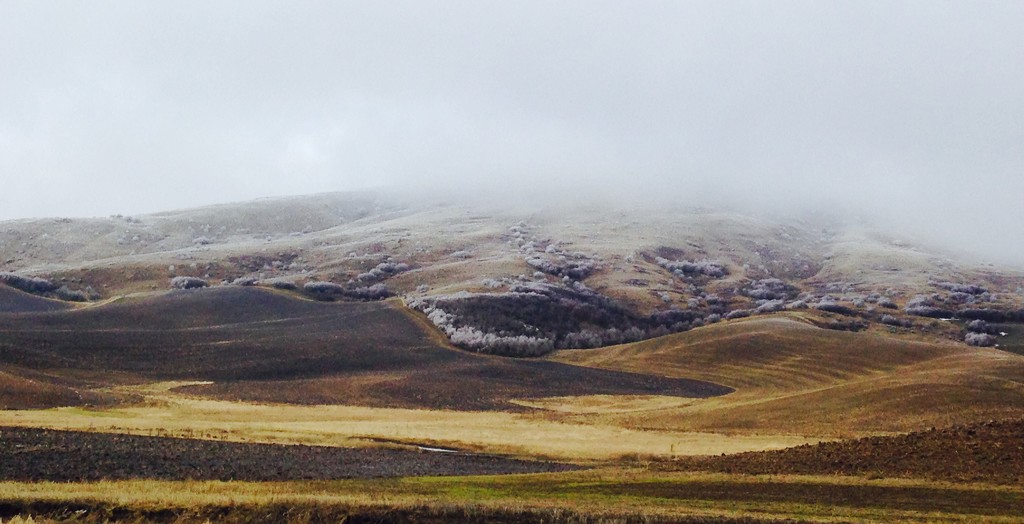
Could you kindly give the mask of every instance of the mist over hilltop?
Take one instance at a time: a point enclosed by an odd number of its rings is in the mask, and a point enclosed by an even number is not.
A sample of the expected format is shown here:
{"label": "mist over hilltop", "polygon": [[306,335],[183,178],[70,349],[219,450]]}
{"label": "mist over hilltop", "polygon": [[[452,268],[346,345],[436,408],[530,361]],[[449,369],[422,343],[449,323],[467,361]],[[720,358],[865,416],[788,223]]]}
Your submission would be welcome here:
{"label": "mist over hilltop", "polygon": [[491,4],[473,2],[361,4],[248,2],[244,4],[183,2],[159,6],[122,2],[85,6],[11,2],[0,6],[0,134],[0,219],[144,213],[269,196],[390,187],[429,197],[489,204],[557,205],[583,201],[663,206],[671,203],[786,213],[820,210],[868,218],[886,228],[913,233],[984,259],[1024,265],[1024,175],[1024,104],[1018,94],[1024,89],[1024,6],[1014,2],[964,3],[905,2],[814,3],[587,2]]}

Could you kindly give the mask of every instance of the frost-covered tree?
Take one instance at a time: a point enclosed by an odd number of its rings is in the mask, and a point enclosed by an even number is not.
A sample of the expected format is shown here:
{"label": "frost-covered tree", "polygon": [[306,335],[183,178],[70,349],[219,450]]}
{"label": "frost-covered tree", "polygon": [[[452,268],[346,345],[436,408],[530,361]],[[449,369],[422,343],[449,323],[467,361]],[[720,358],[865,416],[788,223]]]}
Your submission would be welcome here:
{"label": "frost-covered tree", "polygon": [[752,298],[759,300],[784,300],[794,298],[798,293],[797,288],[788,284],[782,280],[777,278],[768,278],[751,281],[744,289],[744,294]]}
{"label": "frost-covered tree", "polygon": [[28,293],[39,294],[54,291],[59,287],[49,280],[36,277],[28,277],[7,272],[2,272],[0,275],[0,283],[2,283]]}
{"label": "frost-covered tree", "polygon": [[182,289],[182,290],[203,288],[209,286],[209,283],[205,280],[197,277],[183,276],[178,276],[171,279],[170,286],[173,289]]}
{"label": "frost-covered tree", "polygon": [[55,294],[60,300],[76,302],[85,302],[89,300],[87,293],[79,290],[72,290],[65,286],[60,286],[55,292]]}
{"label": "frost-covered tree", "polygon": [[785,304],[784,300],[767,300],[759,303],[758,307],[756,308],[756,312],[760,314],[775,312],[781,311],[785,309]]}
{"label": "frost-covered tree", "polygon": [[999,329],[983,320],[977,319],[968,323],[966,327],[967,331],[975,333],[981,333],[995,335],[999,333]]}
{"label": "frost-covered tree", "polygon": [[387,261],[379,264],[369,271],[357,275],[356,280],[361,281],[376,281],[385,279],[395,275],[409,270],[410,266],[405,263],[398,263]]}
{"label": "frost-covered tree", "polygon": [[902,319],[889,314],[885,314],[881,316],[879,321],[883,324],[896,327],[903,327],[908,328],[913,326],[913,322],[907,319]]}
{"label": "frost-covered tree", "polygon": [[749,317],[753,313],[747,309],[737,309],[728,312],[724,317],[727,320]]}
{"label": "frost-covered tree", "polygon": [[982,347],[990,347],[995,345],[997,341],[996,337],[983,333],[968,332],[965,336],[964,340],[968,345]]}
{"label": "frost-covered tree", "polygon": [[705,276],[718,279],[723,278],[729,274],[728,268],[722,262],[706,259],[695,261],[672,261],[662,257],[656,257],[655,262],[660,266],[668,270],[677,276],[684,278],[686,277]]}
{"label": "frost-covered tree", "polygon": [[389,297],[390,293],[387,287],[383,283],[379,283],[370,286],[347,289],[342,292],[344,296],[361,300],[380,300]]}
{"label": "frost-covered tree", "polygon": [[310,293],[318,295],[340,295],[344,291],[344,287],[338,284],[332,282],[316,281],[310,281],[304,284],[303,289]]}
{"label": "frost-covered tree", "polygon": [[814,308],[822,311],[846,315],[855,315],[856,311],[849,307],[840,304],[832,300],[827,299],[824,299],[814,306]]}

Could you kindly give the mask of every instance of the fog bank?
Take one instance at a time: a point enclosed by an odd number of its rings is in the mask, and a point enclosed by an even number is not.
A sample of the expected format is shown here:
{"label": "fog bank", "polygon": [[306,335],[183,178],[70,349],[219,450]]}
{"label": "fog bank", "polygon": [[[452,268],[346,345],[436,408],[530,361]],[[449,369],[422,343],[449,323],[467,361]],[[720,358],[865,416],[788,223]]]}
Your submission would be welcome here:
{"label": "fog bank", "polygon": [[11,2],[0,4],[0,71],[0,219],[137,213],[270,196],[385,187],[480,201],[615,199],[656,203],[730,204],[768,210],[830,209],[863,214],[993,260],[1024,264],[1024,71],[1024,5],[1019,2],[640,2],[290,2],[181,2],[159,5],[123,1],[98,4]]}

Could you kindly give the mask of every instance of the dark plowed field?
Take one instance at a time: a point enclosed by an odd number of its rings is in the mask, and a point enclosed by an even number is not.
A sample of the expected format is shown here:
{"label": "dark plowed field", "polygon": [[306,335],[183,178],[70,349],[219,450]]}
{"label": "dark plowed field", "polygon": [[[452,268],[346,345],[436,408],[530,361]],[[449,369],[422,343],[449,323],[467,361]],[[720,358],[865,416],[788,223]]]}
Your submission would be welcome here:
{"label": "dark plowed field", "polygon": [[0,363],[35,369],[64,369],[127,373],[150,379],[199,380],[218,382],[196,390],[229,398],[304,403],[357,403],[374,406],[437,407],[475,409],[508,408],[507,399],[577,394],[660,394],[703,398],[728,393],[731,389],[704,382],[600,370],[550,362],[515,360],[467,353],[441,346],[399,306],[386,303],[326,303],[303,300],[264,289],[235,287],[176,292],[156,297],[127,300],[103,306],[71,311],[0,314]]}
{"label": "dark plowed field", "polygon": [[501,357],[467,356],[454,361],[430,364],[419,368],[389,369],[382,373],[347,373],[309,379],[278,381],[233,381],[179,388],[179,391],[230,400],[258,402],[282,402],[296,404],[354,404],[375,407],[433,408],[438,409],[528,411],[506,400],[578,395],[605,394],[652,394],[697,397],[711,396],[722,391],[713,385],[706,387],[700,382],[639,374],[592,369],[543,361],[508,360]]}
{"label": "dark plowed field", "polygon": [[890,437],[874,437],[804,446],[769,452],[755,452],[716,457],[686,459],[670,464],[672,469],[755,474],[826,474],[918,478],[957,481],[978,481],[1018,485],[1024,481],[1024,420],[1017,419],[935,429]]}
{"label": "dark plowed field", "polygon": [[389,449],[366,449],[235,443],[186,439],[14,428],[0,428],[0,480],[35,481],[89,481],[105,479],[224,480],[271,481],[422,476],[482,475],[563,471],[577,468],[571,465],[549,462],[535,462],[488,456]]}

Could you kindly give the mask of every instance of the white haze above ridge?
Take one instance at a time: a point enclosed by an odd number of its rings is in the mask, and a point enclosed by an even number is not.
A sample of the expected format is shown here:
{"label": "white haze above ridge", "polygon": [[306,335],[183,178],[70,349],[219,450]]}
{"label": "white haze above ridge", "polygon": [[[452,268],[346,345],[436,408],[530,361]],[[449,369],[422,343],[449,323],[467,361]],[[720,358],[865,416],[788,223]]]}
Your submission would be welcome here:
{"label": "white haze above ridge", "polygon": [[270,196],[387,187],[460,199],[622,199],[634,202],[724,203],[769,210],[837,209],[862,214],[991,259],[1024,265],[1024,35],[1024,4],[1017,2],[535,2],[307,2],[43,3],[12,1],[0,5],[0,219],[137,213]]}

